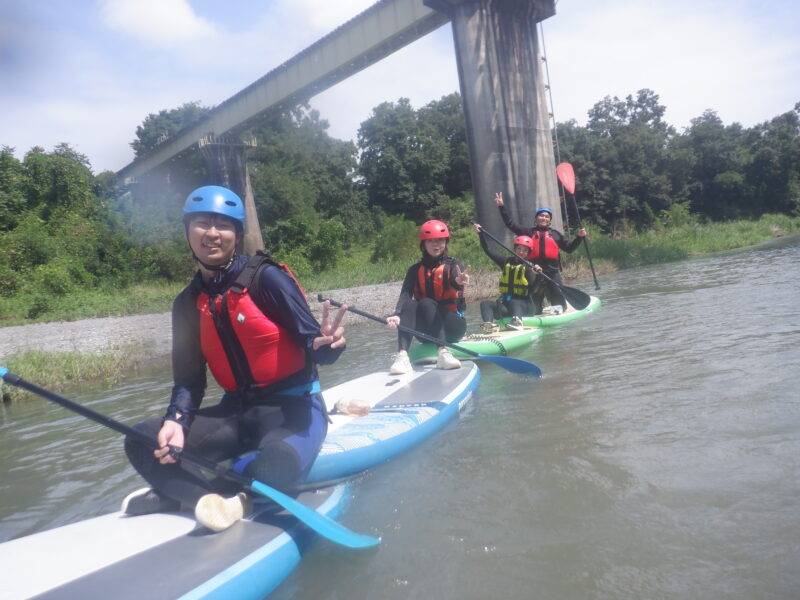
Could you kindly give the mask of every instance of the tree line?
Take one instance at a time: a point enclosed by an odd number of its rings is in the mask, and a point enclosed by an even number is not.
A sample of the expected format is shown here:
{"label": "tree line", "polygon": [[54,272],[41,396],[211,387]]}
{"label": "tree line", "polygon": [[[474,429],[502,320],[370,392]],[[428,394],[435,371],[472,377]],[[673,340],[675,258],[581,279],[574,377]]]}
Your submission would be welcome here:
{"label": "tree line", "polygon": [[[445,219],[453,228],[465,227],[474,213],[469,157],[460,96],[456,92],[415,110],[406,98],[380,104],[360,127],[356,143],[334,139],[327,134],[328,125],[317,112],[302,105],[261,123],[250,132],[258,144],[247,152],[247,160],[260,223],[269,249],[299,272],[330,269],[354,246],[371,248],[372,261],[414,249],[416,225],[430,217]],[[724,124],[714,111],[705,111],[680,133],[663,120],[665,109],[654,92],[644,89],[624,99],[605,97],[590,109],[586,126],[573,120],[556,125],[558,159],[573,163],[578,183],[575,194],[582,219],[615,238],[657,227],[680,225],[679,219],[718,221],[758,217],[766,212],[800,216],[800,102],[792,110],[750,128]],[[207,183],[209,175],[201,156],[190,153],[160,168],[132,187],[118,188],[113,172],[93,173],[87,158],[63,143],[49,152],[35,146],[19,161],[7,145],[0,152],[0,301],[24,302],[29,317],[46,312],[50,299],[80,288],[124,287],[137,280],[184,280],[194,269],[184,243],[180,214],[187,191]],[[136,131],[131,147],[139,157],[211,110],[195,102],[147,116]],[[575,215],[566,214],[567,222],[575,223]]]}

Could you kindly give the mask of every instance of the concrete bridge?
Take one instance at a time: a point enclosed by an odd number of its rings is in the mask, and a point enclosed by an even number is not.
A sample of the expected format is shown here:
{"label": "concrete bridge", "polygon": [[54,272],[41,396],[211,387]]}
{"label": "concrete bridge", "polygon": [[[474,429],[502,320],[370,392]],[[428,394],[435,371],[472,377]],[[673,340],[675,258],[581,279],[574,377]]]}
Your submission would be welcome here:
{"label": "concrete bridge", "polygon": [[[215,184],[228,185],[246,200],[248,227],[245,237],[245,253],[263,247],[244,157],[249,141],[241,136],[256,123],[308,99],[449,22],[452,26],[470,154],[477,219],[493,234],[509,238],[492,200],[496,191],[502,191],[511,214],[518,222],[532,224],[534,206],[559,206],[550,123],[538,50],[537,23],[555,14],[555,0],[382,0],[214,108],[207,117],[179,132],[117,172],[121,184],[129,184],[177,156],[200,150],[206,158]],[[553,226],[561,230],[561,214],[554,214]]]}

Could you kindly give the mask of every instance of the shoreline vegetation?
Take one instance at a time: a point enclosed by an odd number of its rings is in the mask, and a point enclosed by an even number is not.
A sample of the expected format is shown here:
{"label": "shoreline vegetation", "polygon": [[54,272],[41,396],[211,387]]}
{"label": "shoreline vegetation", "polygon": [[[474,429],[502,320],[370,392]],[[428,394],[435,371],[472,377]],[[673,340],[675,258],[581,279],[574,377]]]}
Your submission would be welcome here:
{"label": "shoreline vegetation", "polygon": [[[111,385],[120,378],[168,356],[169,314],[172,299],[186,283],[136,285],[126,289],[77,293],[62,298],[52,310],[32,320],[10,314],[7,306],[0,316],[0,338],[10,335],[25,336],[27,343],[22,349],[5,353],[0,344],[0,358],[3,366],[45,387],[60,391],[85,381],[98,381]],[[690,223],[659,228],[641,234],[617,235],[615,240],[588,226],[590,245],[595,272],[598,276],[632,267],[679,261],[727,251],[746,249],[789,235],[800,235],[800,218],[781,215],[764,215],[759,219],[706,224]],[[309,303],[318,318],[321,310],[316,290],[323,290],[323,295],[379,315],[388,315],[393,311],[400,283],[408,266],[415,261],[414,257],[371,263],[368,254],[354,252],[335,269],[306,278],[301,282],[308,291]],[[476,235],[467,229],[453,233],[450,253],[468,266],[473,279],[467,293],[468,303],[496,295],[498,270],[481,251]],[[84,319],[132,317],[136,315],[153,315],[161,319],[154,324],[160,339],[156,344],[152,337],[107,335],[90,350],[81,349],[81,341],[92,328],[92,322],[71,323]],[[570,255],[564,255],[564,282],[581,281],[585,292],[595,294],[584,247]],[[35,338],[36,327],[44,331],[45,323],[49,333],[73,324],[72,350],[56,350],[49,334]],[[5,403],[24,398],[27,394],[8,385],[0,385],[0,396]],[[358,326],[365,321],[350,314],[344,323],[349,327]]]}

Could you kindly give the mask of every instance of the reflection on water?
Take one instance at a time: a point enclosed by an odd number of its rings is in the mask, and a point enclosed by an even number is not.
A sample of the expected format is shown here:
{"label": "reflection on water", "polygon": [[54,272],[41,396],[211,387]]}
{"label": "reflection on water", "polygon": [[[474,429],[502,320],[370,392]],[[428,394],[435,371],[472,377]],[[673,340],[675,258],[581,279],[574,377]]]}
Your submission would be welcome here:
{"label": "reflection on water", "polygon": [[[378,551],[360,554],[320,541],[273,598],[630,598],[792,598],[800,587],[800,410],[800,309],[797,301],[800,249],[796,240],[768,248],[618,273],[601,278],[603,306],[592,316],[546,332],[534,346],[517,356],[536,362],[546,374],[542,380],[525,380],[485,363],[478,393],[459,421],[405,457],[362,477],[344,523],[357,530],[383,537]],[[123,495],[141,484],[123,459],[120,436],[48,403],[36,400],[4,408],[0,428],[0,539],[7,539],[115,509]],[[162,411],[171,386],[167,369],[141,374],[110,390],[80,389],[69,396],[127,423]],[[395,335],[373,323],[348,330],[348,350],[338,363],[321,371],[324,386],[388,366]],[[477,306],[470,306],[470,322],[478,326]],[[593,292],[591,279],[575,285]]]}

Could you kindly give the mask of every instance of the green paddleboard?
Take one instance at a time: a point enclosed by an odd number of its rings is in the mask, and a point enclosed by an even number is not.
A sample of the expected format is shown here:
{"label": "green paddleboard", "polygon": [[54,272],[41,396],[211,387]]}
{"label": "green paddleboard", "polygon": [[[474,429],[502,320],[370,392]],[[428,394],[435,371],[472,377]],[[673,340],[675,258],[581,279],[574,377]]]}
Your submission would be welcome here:
{"label": "green paddleboard", "polygon": [[[536,328],[526,328],[520,331],[502,329],[494,334],[469,334],[454,344],[482,355],[506,355],[522,347],[532,344],[541,334],[543,330]],[[438,348],[434,343],[413,344],[409,351],[409,357],[411,361],[420,362],[435,362],[437,358]],[[475,357],[450,347],[454,356],[460,359],[471,359]]]}
{"label": "green paddleboard", "polygon": [[[587,307],[579,311],[568,305],[567,311],[561,314],[542,314],[534,316],[523,317],[523,324],[527,327],[544,327],[558,325],[583,317],[595,310],[602,304],[599,298],[591,296],[591,301]],[[510,317],[497,320],[497,322],[501,328],[510,321]]]}

